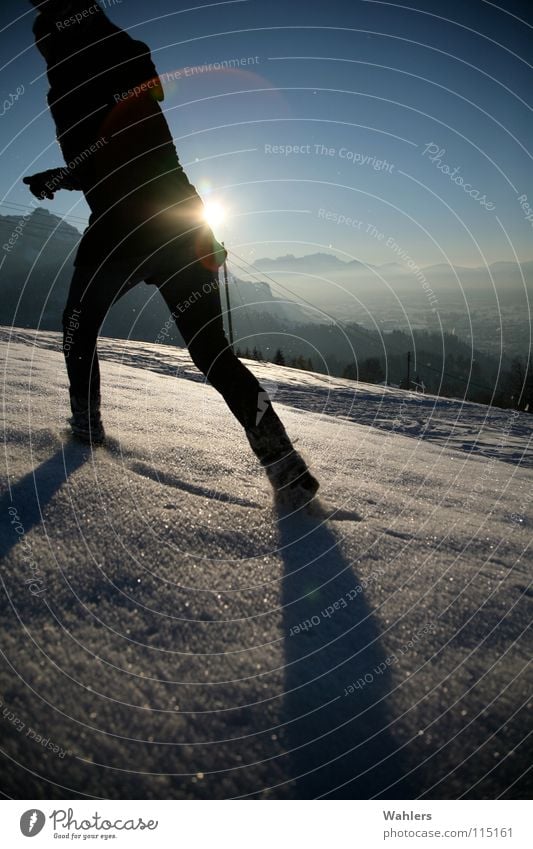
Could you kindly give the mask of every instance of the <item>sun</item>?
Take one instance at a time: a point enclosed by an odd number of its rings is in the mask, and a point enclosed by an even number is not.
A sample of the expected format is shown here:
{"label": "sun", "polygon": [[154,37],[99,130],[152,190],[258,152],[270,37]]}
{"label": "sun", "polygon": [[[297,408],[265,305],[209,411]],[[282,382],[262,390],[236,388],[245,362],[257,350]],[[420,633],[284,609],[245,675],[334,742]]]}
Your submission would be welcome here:
{"label": "sun", "polygon": [[221,203],[217,201],[209,201],[205,203],[204,218],[211,228],[216,228],[227,218],[227,211]]}

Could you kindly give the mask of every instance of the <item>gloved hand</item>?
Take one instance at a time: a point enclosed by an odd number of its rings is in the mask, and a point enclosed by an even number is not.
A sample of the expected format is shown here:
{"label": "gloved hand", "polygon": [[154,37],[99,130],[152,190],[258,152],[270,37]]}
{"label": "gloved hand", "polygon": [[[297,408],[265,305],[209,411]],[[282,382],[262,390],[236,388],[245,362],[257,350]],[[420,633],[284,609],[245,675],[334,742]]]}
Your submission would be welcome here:
{"label": "gloved hand", "polygon": [[28,185],[30,192],[37,198],[41,200],[46,199],[53,200],[54,196],[54,192],[46,185],[50,180],[50,173],[48,170],[47,172],[43,172],[23,178],[23,183]]}
{"label": "gloved hand", "polygon": [[41,200],[44,199],[52,200],[56,192],[62,189],[70,191],[80,190],[81,187],[73,173],[67,168],[56,168],[23,178],[23,182],[27,185],[34,196]]}

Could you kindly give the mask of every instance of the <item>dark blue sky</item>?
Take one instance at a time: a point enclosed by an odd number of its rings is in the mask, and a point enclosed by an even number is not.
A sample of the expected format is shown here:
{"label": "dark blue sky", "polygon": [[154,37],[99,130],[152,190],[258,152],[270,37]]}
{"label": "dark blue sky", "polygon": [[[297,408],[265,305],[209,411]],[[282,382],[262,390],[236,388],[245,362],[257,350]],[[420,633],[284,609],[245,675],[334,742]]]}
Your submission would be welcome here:
{"label": "dark blue sky", "polygon": [[[205,200],[219,200],[230,212],[217,234],[246,257],[333,250],[341,256],[379,264],[397,260],[387,243],[392,239],[421,265],[437,262],[474,265],[500,260],[533,259],[533,230],[518,199],[524,195],[533,208],[531,81],[531,40],[533,17],[530,3],[438,2],[417,0],[417,7],[385,2],[313,2],[269,0],[204,4],[191,2],[107,0],[109,17],[149,44],[160,74],[182,69],[182,78],[166,86],[165,108],[182,163]],[[24,92],[1,117],[0,198],[6,215],[32,200],[20,180],[25,174],[62,164],[45,100],[47,86],[42,59],[33,46],[31,28],[34,12],[28,3],[7,1],[1,6],[2,101],[24,86]],[[81,196],[65,192],[44,205],[81,225],[88,211]],[[189,74],[184,69],[227,60],[248,61],[238,70]],[[442,170],[446,167],[467,183],[474,197]],[[299,151],[286,155],[286,146],[299,146]],[[341,215],[352,222],[337,223]],[[445,150],[431,161],[430,154]]]}

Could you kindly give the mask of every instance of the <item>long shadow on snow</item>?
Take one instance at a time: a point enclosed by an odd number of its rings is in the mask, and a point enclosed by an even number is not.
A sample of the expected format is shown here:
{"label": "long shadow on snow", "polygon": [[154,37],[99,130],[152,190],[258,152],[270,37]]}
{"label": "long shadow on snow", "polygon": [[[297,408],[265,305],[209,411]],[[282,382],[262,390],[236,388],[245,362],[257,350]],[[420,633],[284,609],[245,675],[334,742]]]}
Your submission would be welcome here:
{"label": "long shadow on snow", "polygon": [[29,530],[43,521],[43,511],[71,474],[83,465],[90,458],[91,448],[72,440],[61,446],[54,455],[45,461],[15,484],[0,498],[0,560],[4,558]]}
{"label": "long shadow on snow", "polygon": [[[380,644],[378,627],[364,596],[363,588],[343,556],[337,540],[318,507],[315,516],[279,513],[278,525],[285,569],[282,594],[285,643],[285,700],[283,714],[285,741],[291,762],[291,776],[295,782],[294,798],[306,799],[324,796],[331,798],[414,798],[412,788],[403,776],[407,769],[390,732],[385,698],[390,689],[390,676],[374,672],[381,665],[385,669],[385,655]],[[345,694],[346,688],[359,680],[360,686]],[[312,622],[307,627],[296,629],[305,622]]]}

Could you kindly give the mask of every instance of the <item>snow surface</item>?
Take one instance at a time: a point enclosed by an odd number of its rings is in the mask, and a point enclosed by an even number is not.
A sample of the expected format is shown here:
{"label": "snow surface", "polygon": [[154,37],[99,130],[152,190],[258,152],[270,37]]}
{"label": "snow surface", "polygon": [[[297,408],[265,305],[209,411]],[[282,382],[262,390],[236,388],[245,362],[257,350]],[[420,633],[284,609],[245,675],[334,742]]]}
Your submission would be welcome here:
{"label": "snow surface", "polygon": [[532,419],[529,415],[336,379],[267,364],[249,363],[272,395],[291,435],[321,481],[321,500],[312,513],[283,514],[274,508],[268,483],[232,415],[181,349],[112,339],[101,339],[104,411],[110,446],[93,451],[68,439],[67,383],[57,334],[5,328],[0,333],[4,367],[5,474],[1,495],[2,609],[3,655],[0,687],[4,793],[15,798],[91,797],[106,798],[386,798],[522,798],[531,792],[528,745],[531,596]]}

